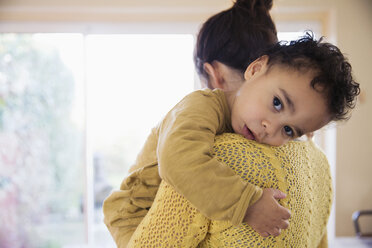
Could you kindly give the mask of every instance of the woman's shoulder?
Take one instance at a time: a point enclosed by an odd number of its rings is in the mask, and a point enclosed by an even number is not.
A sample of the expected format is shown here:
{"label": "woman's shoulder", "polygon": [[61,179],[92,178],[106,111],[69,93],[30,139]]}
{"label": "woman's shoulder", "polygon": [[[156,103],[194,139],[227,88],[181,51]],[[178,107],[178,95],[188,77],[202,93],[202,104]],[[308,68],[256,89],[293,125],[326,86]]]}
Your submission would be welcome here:
{"label": "woman's shoulder", "polygon": [[272,178],[280,178],[288,171],[297,171],[300,167],[302,174],[311,169],[315,173],[321,172],[326,176],[329,170],[329,163],[324,153],[311,140],[303,141],[293,141],[281,146],[273,146],[262,144],[249,140],[238,134],[230,133],[226,133],[221,135],[216,136],[214,146],[214,154],[216,158],[229,166],[245,179],[249,180],[254,179],[257,184],[268,183],[264,180],[258,180],[258,177],[244,178],[248,174],[260,175],[267,180],[267,175],[272,175]]}
{"label": "woman's shoulder", "polygon": [[249,150],[259,149],[268,152],[283,153],[288,154],[295,153],[299,151],[304,151],[308,154],[325,157],[324,153],[316,143],[310,139],[295,140],[289,142],[284,145],[280,146],[273,146],[256,142],[256,141],[246,139],[246,138],[239,134],[233,133],[225,133],[215,137],[215,146],[221,147],[225,147],[238,146],[242,149],[251,149]]}
{"label": "woman's shoulder", "polygon": [[255,141],[246,139],[245,137],[239,134],[233,133],[225,133],[215,137],[215,148],[220,149],[228,149],[233,148],[243,150],[253,150],[258,149],[262,151],[262,150],[266,152],[272,152],[272,151],[274,147],[271,146],[266,144],[259,143]]}

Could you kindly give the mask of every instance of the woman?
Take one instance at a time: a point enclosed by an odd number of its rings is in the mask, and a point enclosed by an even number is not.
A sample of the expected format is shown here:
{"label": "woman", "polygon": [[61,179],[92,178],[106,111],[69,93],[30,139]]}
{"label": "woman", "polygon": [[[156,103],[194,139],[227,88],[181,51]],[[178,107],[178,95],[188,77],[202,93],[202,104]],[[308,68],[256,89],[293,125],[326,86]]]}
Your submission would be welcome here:
{"label": "woman", "polygon": [[[243,73],[245,69],[256,57],[260,50],[265,48],[277,41],[275,26],[268,12],[272,6],[272,1],[239,0],[235,3],[233,7],[212,17],[205,23],[200,31],[196,48],[195,61],[197,69],[203,80],[204,84],[211,88],[220,88],[224,90],[231,90],[239,87],[243,81]],[[107,198],[104,204],[105,222],[119,247],[125,247],[131,236],[152,205],[161,180],[158,174],[158,165],[152,167],[142,168],[132,168],[130,177],[124,180],[119,191],[115,192]],[[280,229],[267,233],[259,233],[264,236],[280,234]],[[249,208],[253,211],[260,208],[258,202]],[[248,210],[244,220],[248,223],[250,217]]]}
{"label": "woman", "polygon": [[278,236],[262,237],[249,226],[245,224],[235,227],[228,221],[213,221],[207,218],[191,205],[189,201],[179,194],[163,180],[161,184],[151,209],[134,233],[127,247],[258,247],[327,247],[327,237],[326,226],[330,211],[332,196],[331,179],[329,167],[326,157],[312,141],[292,141],[282,147],[274,147],[261,144],[248,140],[237,134],[223,134],[216,138],[214,149],[214,155],[237,173],[242,179],[264,188],[276,188],[286,193],[287,197],[279,202],[284,206],[290,209],[292,213],[289,228],[285,230]]}

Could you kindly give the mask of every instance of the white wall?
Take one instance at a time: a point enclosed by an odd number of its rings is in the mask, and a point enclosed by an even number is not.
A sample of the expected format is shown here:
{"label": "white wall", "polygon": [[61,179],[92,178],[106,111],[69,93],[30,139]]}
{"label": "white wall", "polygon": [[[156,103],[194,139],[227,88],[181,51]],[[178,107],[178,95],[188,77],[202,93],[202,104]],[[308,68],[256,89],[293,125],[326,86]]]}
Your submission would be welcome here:
{"label": "white wall", "polygon": [[[350,61],[353,66],[355,78],[360,82],[362,90],[362,95],[352,118],[347,124],[340,126],[337,133],[337,142],[336,199],[336,234],[342,236],[353,234],[353,230],[350,224],[350,216],[353,211],[363,209],[372,209],[372,165],[370,155],[372,155],[372,94],[371,70],[370,61],[372,57],[372,1],[368,0],[360,1],[343,0],[339,2],[337,17],[337,34],[338,44],[343,51],[349,55]],[[368,230],[372,231],[372,222],[370,222]]]}

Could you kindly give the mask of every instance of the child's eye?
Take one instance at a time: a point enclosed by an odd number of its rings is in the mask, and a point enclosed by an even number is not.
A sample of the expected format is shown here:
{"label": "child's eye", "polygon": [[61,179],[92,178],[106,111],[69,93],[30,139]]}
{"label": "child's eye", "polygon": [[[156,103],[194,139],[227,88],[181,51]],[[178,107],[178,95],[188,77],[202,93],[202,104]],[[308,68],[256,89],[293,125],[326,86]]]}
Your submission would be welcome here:
{"label": "child's eye", "polygon": [[273,101],[273,105],[276,110],[279,111],[281,110],[282,106],[282,104],[280,100],[278,99],[280,98],[274,97]]}
{"label": "child's eye", "polygon": [[284,130],[287,136],[292,137],[294,136],[294,132],[293,132],[292,128],[291,128],[288,126],[284,126]]}

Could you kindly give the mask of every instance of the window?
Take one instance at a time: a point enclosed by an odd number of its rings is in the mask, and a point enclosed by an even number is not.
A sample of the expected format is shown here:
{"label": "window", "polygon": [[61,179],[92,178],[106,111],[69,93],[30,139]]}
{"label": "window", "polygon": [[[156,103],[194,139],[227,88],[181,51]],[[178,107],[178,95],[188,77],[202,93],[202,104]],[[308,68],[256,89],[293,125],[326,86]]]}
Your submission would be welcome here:
{"label": "window", "polygon": [[[114,247],[113,242],[102,220],[102,202],[113,188],[118,188],[150,130],[170,108],[194,88],[194,70],[192,56],[194,40],[192,35],[93,35],[71,34],[4,34],[0,34],[0,204],[2,208],[0,238],[1,247],[71,247],[88,242],[99,247]],[[90,201],[91,193],[94,200]]]}
{"label": "window", "polygon": [[[81,103],[77,94],[82,68],[81,63],[75,63],[82,59],[82,35],[64,35],[40,37],[36,35],[22,34],[0,34],[0,204],[2,210],[0,214],[0,241],[1,247],[55,247],[63,243],[84,243],[84,221],[82,211],[84,180],[82,182],[84,165],[83,155],[84,151],[83,130],[78,124],[83,122],[83,116],[74,114],[77,110],[81,109]],[[64,44],[59,51],[50,45],[50,41],[57,41]],[[68,57],[74,54],[74,58]]]}
{"label": "window", "polygon": [[86,39],[87,51],[87,59],[88,127],[94,160],[95,222],[95,230],[102,238],[96,238],[96,244],[102,246],[112,239],[102,221],[102,202],[112,189],[118,189],[129,168],[134,162],[137,155],[151,130],[172,107],[188,93],[192,91],[194,86],[194,68],[192,59],[194,39],[192,35],[168,35],[151,34],[141,35],[128,34],[124,35],[88,35]]}
{"label": "window", "polygon": [[[139,34],[88,34],[82,33],[38,33],[20,34],[0,33],[0,205],[2,209],[0,213],[0,243],[3,248],[40,247],[80,247],[84,244],[90,247],[114,247],[113,241],[102,221],[102,202],[112,189],[118,188],[150,131],[167,111],[185,95],[193,90],[196,78],[192,58],[195,37],[191,34]],[[302,30],[290,28],[279,33],[279,40],[290,40],[303,34]]]}

